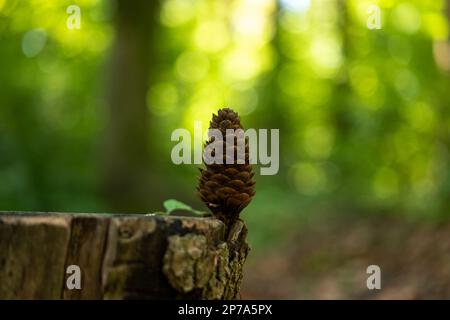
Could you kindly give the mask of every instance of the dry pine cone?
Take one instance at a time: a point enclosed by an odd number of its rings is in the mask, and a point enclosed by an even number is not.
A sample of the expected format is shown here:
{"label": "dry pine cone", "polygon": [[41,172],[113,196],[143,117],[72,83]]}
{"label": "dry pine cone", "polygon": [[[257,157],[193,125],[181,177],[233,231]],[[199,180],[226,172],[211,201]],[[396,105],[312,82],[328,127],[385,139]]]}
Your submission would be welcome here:
{"label": "dry pine cone", "polygon": [[233,164],[226,164],[226,129],[243,129],[238,114],[231,109],[227,108],[219,109],[217,116],[213,114],[212,120],[210,123],[210,129],[217,129],[221,131],[222,135],[222,140],[218,139],[217,143],[211,135],[205,145],[205,151],[207,146],[214,142],[218,148],[222,147],[223,153],[223,164],[214,163],[210,164],[205,163],[205,169],[200,169],[201,175],[199,179],[199,184],[197,188],[201,198],[215,216],[224,222],[226,226],[230,226],[235,220],[239,218],[239,214],[250,202],[255,193],[255,183],[253,179],[254,174],[249,159],[249,151],[248,140],[245,140],[245,164],[237,164],[237,154],[238,138],[234,136],[232,148],[234,149],[234,160]]}

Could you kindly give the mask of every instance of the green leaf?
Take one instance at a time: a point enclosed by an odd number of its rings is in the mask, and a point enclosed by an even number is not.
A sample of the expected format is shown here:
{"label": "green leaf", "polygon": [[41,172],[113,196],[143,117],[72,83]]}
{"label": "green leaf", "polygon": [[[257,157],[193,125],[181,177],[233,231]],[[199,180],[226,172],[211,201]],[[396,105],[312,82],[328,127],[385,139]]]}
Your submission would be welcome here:
{"label": "green leaf", "polygon": [[173,199],[169,199],[165,201],[164,201],[163,205],[169,215],[172,211],[179,209],[191,211],[193,210],[192,207],[180,201]]}
{"label": "green leaf", "polygon": [[192,212],[193,214],[200,215],[204,214],[206,212],[199,211],[194,209],[190,206],[180,201],[173,199],[169,199],[165,201],[164,201],[163,205],[166,210],[166,214],[170,215],[169,214],[173,211],[178,210],[184,210]]}

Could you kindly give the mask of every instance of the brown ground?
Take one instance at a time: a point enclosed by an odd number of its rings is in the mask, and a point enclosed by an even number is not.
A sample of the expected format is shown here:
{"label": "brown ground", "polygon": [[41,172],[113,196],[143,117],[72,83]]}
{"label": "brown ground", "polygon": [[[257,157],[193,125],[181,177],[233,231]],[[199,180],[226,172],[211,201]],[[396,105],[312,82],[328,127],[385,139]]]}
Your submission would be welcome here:
{"label": "brown ground", "polygon": [[[424,299],[443,298],[450,299],[450,223],[433,224],[429,222],[415,222],[397,218],[381,216],[377,217],[349,217],[345,220],[338,221],[331,219],[321,223],[311,223],[304,226],[292,235],[286,243],[267,252],[264,256],[251,254],[246,265],[241,295],[245,299]],[[366,286],[366,267],[373,264],[381,267],[381,290],[368,290]]]}

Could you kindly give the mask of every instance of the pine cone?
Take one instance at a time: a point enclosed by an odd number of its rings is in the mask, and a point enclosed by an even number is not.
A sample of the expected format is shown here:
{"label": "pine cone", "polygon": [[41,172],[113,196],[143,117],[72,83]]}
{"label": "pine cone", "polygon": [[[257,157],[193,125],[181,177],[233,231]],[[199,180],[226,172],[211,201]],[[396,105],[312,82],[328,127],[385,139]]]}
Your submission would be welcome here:
{"label": "pine cone", "polygon": [[[205,151],[207,146],[214,142],[218,148],[222,147],[223,153],[223,164],[214,163],[210,164],[205,163],[205,169],[200,169],[201,175],[199,179],[199,184],[197,188],[201,198],[216,217],[224,222],[226,226],[231,226],[234,221],[239,218],[239,214],[250,202],[255,193],[255,183],[253,180],[252,166],[249,162],[249,153],[248,140],[246,139],[238,143],[238,139],[245,139],[241,137],[234,136],[233,145],[228,146],[233,148],[234,160],[233,164],[226,164],[226,129],[243,129],[238,114],[231,109],[227,108],[219,109],[217,116],[213,114],[212,120],[210,123],[210,129],[218,129],[222,134],[222,139],[215,141],[214,137],[209,137],[205,144]],[[245,164],[237,164],[237,151],[239,145],[245,145]]]}

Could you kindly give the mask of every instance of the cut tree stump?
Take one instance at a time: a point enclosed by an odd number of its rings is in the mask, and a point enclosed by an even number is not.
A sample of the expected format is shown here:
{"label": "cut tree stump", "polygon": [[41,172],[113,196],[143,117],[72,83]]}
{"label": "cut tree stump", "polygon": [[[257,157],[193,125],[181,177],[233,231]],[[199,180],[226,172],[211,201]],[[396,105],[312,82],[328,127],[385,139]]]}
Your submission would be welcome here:
{"label": "cut tree stump", "polygon": [[[214,218],[206,218],[152,215],[122,214],[89,214],[0,212],[0,299],[236,299],[239,293],[243,266],[249,250],[246,240],[247,230],[245,224],[239,220],[231,227],[226,240],[224,223]],[[74,288],[70,284],[73,279],[73,265],[80,267],[81,289]]]}

